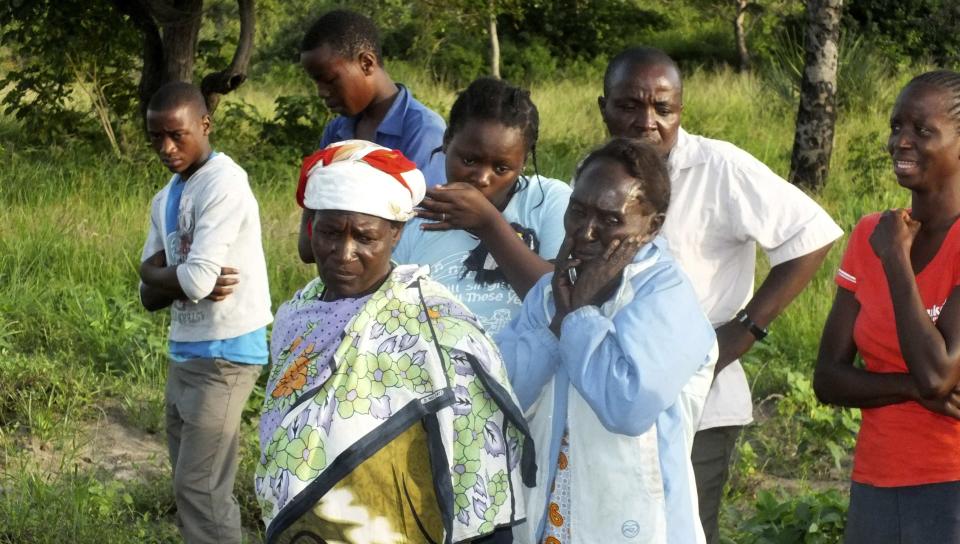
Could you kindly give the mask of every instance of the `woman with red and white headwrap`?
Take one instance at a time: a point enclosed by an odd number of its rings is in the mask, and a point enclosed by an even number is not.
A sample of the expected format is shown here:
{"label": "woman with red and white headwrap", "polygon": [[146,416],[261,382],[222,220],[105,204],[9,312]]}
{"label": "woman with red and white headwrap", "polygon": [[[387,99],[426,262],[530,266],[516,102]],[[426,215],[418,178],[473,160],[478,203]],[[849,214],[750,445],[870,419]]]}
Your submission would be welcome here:
{"label": "woman with red and white headwrap", "polygon": [[424,176],[401,153],[360,140],[334,143],[304,160],[297,196],[300,205],[315,212],[310,235],[319,275],[277,311],[271,345],[273,363],[260,424],[261,457],[255,483],[267,530],[267,542],[418,543],[471,541],[523,520],[522,501],[512,496],[522,483],[534,484],[533,447],[498,351],[470,311],[417,265],[392,266],[390,258],[404,225],[425,194]]}

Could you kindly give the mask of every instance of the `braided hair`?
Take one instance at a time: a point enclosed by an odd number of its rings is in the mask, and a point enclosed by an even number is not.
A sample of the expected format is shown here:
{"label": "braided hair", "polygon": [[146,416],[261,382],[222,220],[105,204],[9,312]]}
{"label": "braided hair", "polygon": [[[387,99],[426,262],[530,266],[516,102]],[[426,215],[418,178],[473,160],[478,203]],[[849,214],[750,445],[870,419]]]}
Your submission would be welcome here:
{"label": "braided hair", "polygon": [[960,130],[960,73],[949,70],[935,70],[918,75],[908,83],[904,89],[917,85],[925,85],[945,91],[950,94],[950,102],[948,108],[948,114],[957,126],[958,133]]}
{"label": "braided hair", "polygon": [[325,44],[329,45],[334,52],[345,58],[352,58],[364,51],[371,51],[375,56],[378,64],[382,65],[382,53],[379,32],[375,24],[370,18],[352,11],[340,9],[327,12],[314,22],[307,31],[301,42],[300,51],[305,52],[314,50]]}
{"label": "braided hair", "polygon": [[[536,106],[531,99],[529,91],[511,85],[501,80],[488,77],[483,77],[473,81],[466,89],[459,94],[450,111],[448,125],[444,135],[444,145],[448,145],[459,131],[471,121],[495,121],[507,127],[520,129],[522,134],[525,147],[525,153],[531,156],[535,173],[541,190],[542,198],[538,206],[542,204],[545,194],[539,176],[536,153],[536,145],[539,134],[539,114]],[[527,177],[521,176],[511,190],[510,197],[525,189],[528,183]]]}
{"label": "braided hair", "polygon": [[655,213],[666,214],[669,205],[671,190],[669,175],[665,163],[653,147],[638,140],[626,138],[614,138],[590,152],[577,167],[575,178],[578,182],[582,173],[591,162],[602,158],[614,161],[623,165],[629,175],[636,180],[641,192],[644,201],[650,205]]}

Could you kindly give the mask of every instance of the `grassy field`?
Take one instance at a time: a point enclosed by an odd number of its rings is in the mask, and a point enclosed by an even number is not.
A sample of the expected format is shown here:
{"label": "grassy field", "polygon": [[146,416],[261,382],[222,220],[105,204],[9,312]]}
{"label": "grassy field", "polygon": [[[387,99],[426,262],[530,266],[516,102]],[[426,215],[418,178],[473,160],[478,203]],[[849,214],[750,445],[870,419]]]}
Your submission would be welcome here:
{"label": "grassy field", "polygon": [[[98,142],[78,139],[43,148],[32,148],[11,119],[0,119],[0,207],[0,456],[0,542],[177,542],[168,467],[165,463],[162,410],[166,316],[142,311],[136,296],[138,256],[146,230],[149,199],[169,176],[143,143],[118,160]],[[791,541],[832,542],[841,526],[849,457],[859,415],[817,405],[809,384],[821,327],[833,295],[832,276],[844,244],[838,243],[814,282],[773,326],[769,341],[756,347],[745,360],[761,415],[742,440],[722,521],[726,537],[732,542]],[[785,176],[788,169],[795,107],[757,76],[698,71],[687,75],[683,125],[688,131],[735,142]],[[908,193],[897,188],[884,150],[887,116],[898,81],[879,81],[877,100],[840,114],[830,182],[817,198],[847,232],[866,212],[907,204]],[[247,168],[260,205],[274,307],[310,278],[313,270],[298,261],[295,250],[298,213],[293,197],[299,159],[296,153],[258,145],[256,135],[215,132],[215,145]],[[596,108],[600,78],[540,83],[531,88],[543,120],[537,160],[542,174],[568,180],[579,156],[606,136]],[[251,398],[246,414],[243,464],[237,486],[250,542],[260,542],[261,529],[252,490],[252,472],[257,453],[255,426],[262,391]],[[445,115],[456,90],[425,80],[407,65],[390,66],[396,79],[407,83],[421,100]],[[272,115],[275,95],[310,91],[305,83],[283,89],[250,80],[227,104],[242,104],[263,115]]]}

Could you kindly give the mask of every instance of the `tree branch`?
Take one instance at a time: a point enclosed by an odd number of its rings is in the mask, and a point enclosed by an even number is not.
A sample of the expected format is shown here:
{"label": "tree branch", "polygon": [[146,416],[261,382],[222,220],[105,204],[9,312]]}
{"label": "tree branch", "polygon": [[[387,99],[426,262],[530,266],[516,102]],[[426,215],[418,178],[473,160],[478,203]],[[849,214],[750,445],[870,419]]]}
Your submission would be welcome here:
{"label": "tree branch", "polygon": [[238,44],[230,66],[225,70],[208,74],[202,79],[201,88],[211,114],[215,111],[221,96],[237,89],[246,80],[246,73],[253,50],[255,29],[255,0],[238,0],[240,20],[240,34]]}
{"label": "tree branch", "polygon": [[148,6],[140,0],[112,0],[119,11],[130,17],[132,23],[141,31],[143,38],[142,66],[138,92],[141,118],[145,119],[147,105],[154,92],[161,86],[164,61],[163,46],[159,28],[149,10]]}

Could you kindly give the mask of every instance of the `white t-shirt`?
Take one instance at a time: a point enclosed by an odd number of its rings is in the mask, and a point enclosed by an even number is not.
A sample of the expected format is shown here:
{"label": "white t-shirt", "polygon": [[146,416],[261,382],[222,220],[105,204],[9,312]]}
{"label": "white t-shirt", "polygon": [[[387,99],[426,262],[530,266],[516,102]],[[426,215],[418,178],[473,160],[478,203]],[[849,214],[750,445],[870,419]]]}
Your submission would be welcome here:
{"label": "white t-shirt", "polygon": [[[680,128],[677,142],[668,159],[672,190],[670,206],[661,235],[668,240],[671,251],[690,278],[702,307],[714,328],[728,322],[753,296],[757,243],[761,246],[773,266],[810,253],[839,238],[843,231],[817,203],[795,186],[787,182],[750,154],[729,143],[688,134]],[[752,405],[748,383],[740,362],[734,361],[717,375],[707,398],[699,429],[746,424],[752,421]]]}
{"label": "white t-shirt", "polygon": [[[170,340],[181,342],[198,342],[234,338],[266,326],[272,321],[271,305],[264,251],[262,247],[258,204],[249,185],[246,172],[224,153],[217,153],[190,177],[183,189],[177,216],[177,235],[168,237],[163,234],[171,230],[166,225],[167,197],[175,177],[154,197],[151,204],[150,225],[140,261],[146,260],[160,250],[165,250],[168,264],[177,265],[177,278],[187,299],[175,301],[171,306]],[[231,295],[222,301],[213,302],[204,298],[212,292],[223,265],[239,268],[239,281]]]}
{"label": "white t-shirt", "polygon": [[[419,228],[425,220],[415,218],[406,225],[401,239],[393,254],[393,260],[400,264],[413,264],[430,265],[430,277],[445,286],[476,315],[487,332],[493,337],[518,314],[522,302],[507,282],[477,283],[475,271],[469,271],[465,262],[479,243],[479,239],[462,230],[440,231],[424,231]],[[533,233],[538,246],[538,255],[548,260],[556,257],[565,235],[563,217],[567,207],[571,190],[567,184],[555,179],[531,176],[526,188],[513,196],[503,212],[505,220]],[[495,261],[488,254],[484,269],[496,268]]]}

